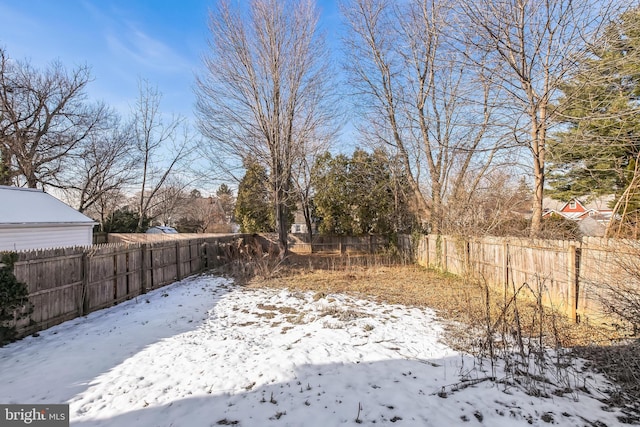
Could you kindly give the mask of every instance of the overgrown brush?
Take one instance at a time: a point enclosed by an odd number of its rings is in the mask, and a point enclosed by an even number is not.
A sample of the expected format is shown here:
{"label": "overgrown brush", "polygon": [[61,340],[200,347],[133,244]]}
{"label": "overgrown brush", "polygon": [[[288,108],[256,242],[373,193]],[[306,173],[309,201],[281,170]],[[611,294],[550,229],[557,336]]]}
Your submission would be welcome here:
{"label": "overgrown brush", "polygon": [[275,245],[263,242],[257,239],[252,239],[250,243],[225,247],[223,256],[226,262],[221,268],[224,273],[230,275],[239,282],[244,283],[255,277],[265,279],[269,279],[278,275],[282,270],[286,259],[282,254],[280,249]]}
{"label": "overgrown brush", "polygon": [[490,287],[486,281],[481,281],[476,284],[482,289],[483,307],[480,317],[482,327],[475,331],[478,337],[467,343],[473,355],[481,361],[488,360],[494,377],[497,360],[502,360],[504,364],[505,377],[498,380],[506,387],[517,386],[522,388],[530,395],[548,397],[552,394],[574,392],[580,386],[573,380],[578,377],[575,372],[570,372],[574,365],[569,352],[565,351],[565,344],[558,325],[559,312],[543,305],[544,279],[536,276],[534,283],[511,284],[505,288],[501,298]]}
{"label": "overgrown brush", "polygon": [[[640,397],[640,356],[636,356],[638,348],[636,343],[635,351],[622,351],[619,347],[601,346],[587,346],[574,350],[565,330],[566,317],[552,307],[543,305],[543,297],[546,290],[546,278],[535,276],[532,282],[517,285],[513,282],[500,294],[485,281],[476,281],[475,285],[480,292],[481,304],[469,303],[470,325],[477,325],[462,335],[458,334],[455,342],[457,347],[472,354],[475,360],[474,366],[465,370],[465,381],[495,380],[507,390],[513,387],[520,388],[531,396],[547,398],[568,395],[577,400],[580,392],[592,393],[596,390],[587,383],[584,375],[579,371],[585,368],[578,362],[578,358],[584,357],[598,362],[587,363],[587,367],[605,373],[614,383],[611,390],[600,390],[602,401],[619,407],[627,414],[620,421],[631,422],[640,422],[640,406],[637,402]],[[504,377],[497,377],[498,362],[503,366]]]}
{"label": "overgrown brush", "polygon": [[[445,322],[446,330],[443,338],[451,347],[474,356],[472,366],[462,364],[460,368],[460,382],[443,393],[453,392],[481,381],[494,381],[507,391],[517,387],[536,397],[571,396],[576,400],[583,391],[597,392],[584,378],[578,357],[585,357],[572,349],[579,345],[589,348],[607,348],[618,336],[617,331],[594,324],[577,324],[555,308],[543,305],[548,279],[542,276],[535,276],[527,283],[512,283],[499,289],[491,285],[485,280],[473,280],[412,265],[384,265],[384,259],[369,257],[366,263],[361,259],[356,261],[357,257],[310,255],[306,256],[292,256],[281,276],[271,280],[253,280],[248,285],[255,287],[268,286],[324,293],[349,293],[389,303],[433,308]],[[633,359],[627,359],[634,373],[628,374],[618,371],[620,376],[639,378],[640,362],[634,367]],[[606,391],[615,398],[615,391]],[[608,363],[615,365],[613,357]],[[607,396],[597,395],[604,400]]]}

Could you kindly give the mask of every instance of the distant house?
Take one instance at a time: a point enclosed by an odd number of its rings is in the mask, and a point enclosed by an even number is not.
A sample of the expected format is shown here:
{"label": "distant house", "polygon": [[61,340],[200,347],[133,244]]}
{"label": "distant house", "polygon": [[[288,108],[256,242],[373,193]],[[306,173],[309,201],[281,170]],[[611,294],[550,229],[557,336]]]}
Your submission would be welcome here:
{"label": "distant house", "polygon": [[92,230],[96,222],[52,196],[40,190],[15,187],[0,186],[0,251],[13,251],[73,246],[86,246],[92,244]]}
{"label": "distant house", "polygon": [[543,218],[560,217],[570,220],[579,222],[579,227],[584,235],[593,236],[603,236],[607,223],[611,220],[613,213],[612,209],[607,207],[608,199],[597,199],[587,204],[576,198],[573,198],[567,202],[559,202],[545,199],[545,208],[543,214]]}
{"label": "distant house", "polygon": [[[304,215],[300,207],[294,214],[294,220],[291,226],[290,232],[294,234],[307,234],[309,230],[308,229]],[[312,231],[315,233],[317,230],[315,224],[312,224]]]}

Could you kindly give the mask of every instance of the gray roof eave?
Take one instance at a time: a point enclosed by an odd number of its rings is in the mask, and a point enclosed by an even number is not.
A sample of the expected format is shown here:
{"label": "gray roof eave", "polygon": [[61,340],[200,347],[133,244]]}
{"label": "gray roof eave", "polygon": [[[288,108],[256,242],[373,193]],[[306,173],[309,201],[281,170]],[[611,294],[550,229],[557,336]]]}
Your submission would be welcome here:
{"label": "gray roof eave", "polygon": [[35,228],[54,227],[77,226],[93,226],[99,224],[94,221],[87,221],[85,222],[55,222],[47,223],[43,222],[37,223],[17,223],[0,223],[0,228]]}

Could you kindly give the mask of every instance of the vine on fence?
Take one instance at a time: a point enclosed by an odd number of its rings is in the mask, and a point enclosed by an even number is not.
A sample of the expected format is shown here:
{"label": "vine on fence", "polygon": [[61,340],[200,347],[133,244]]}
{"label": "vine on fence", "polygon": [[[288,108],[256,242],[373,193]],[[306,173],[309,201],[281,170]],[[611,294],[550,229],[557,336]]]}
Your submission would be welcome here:
{"label": "vine on fence", "polygon": [[28,290],[26,284],[17,280],[13,271],[13,267],[18,257],[16,253],[12,252],[1,253],[0,260],[0,346],[15,340],[17,334],[16,325],[18,321],[29,317],[33,311],[33,307],[28,298]]}

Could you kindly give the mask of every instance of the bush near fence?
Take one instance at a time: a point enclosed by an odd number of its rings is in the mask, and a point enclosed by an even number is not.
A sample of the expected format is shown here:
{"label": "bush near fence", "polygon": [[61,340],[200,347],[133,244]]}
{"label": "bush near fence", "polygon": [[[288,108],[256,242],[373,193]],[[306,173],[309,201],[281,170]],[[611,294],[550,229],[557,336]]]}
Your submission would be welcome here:
{"label": "bush near fence", "polygon": [[480,280],[507,292],[522,287],[526,294],[541,293],[543,304],[557,309],[576,321],[603,323],[612,322],[603,305],[602,289],[609,288],[616,283],[624,283],[640,293],[639,275],[620,265],[636,265],[640,270],[640,244],[636,241],[596,238],[591,237],[576,241],[486,237],[480,238],[468,238],[449,236],[428,235],[420,238],[417,249],[416,259],[419,264],[455,274]]}
{"label": "bush near fence", "polygon": [[191,275],[222,265],[230,260],[241,246],[249,243],[250,235],[227,235],[222,236],[129,243],[112,243],[87,247],[78,247],[18,252],[18,259],[14,266],[14,273],[17,279],[27,284],[30,301],[33,305],[34,310],[29,321],[18,322],[17,327],[20,336],[24,336],[60,323],[141,295],[151,290],[168,285]]}

